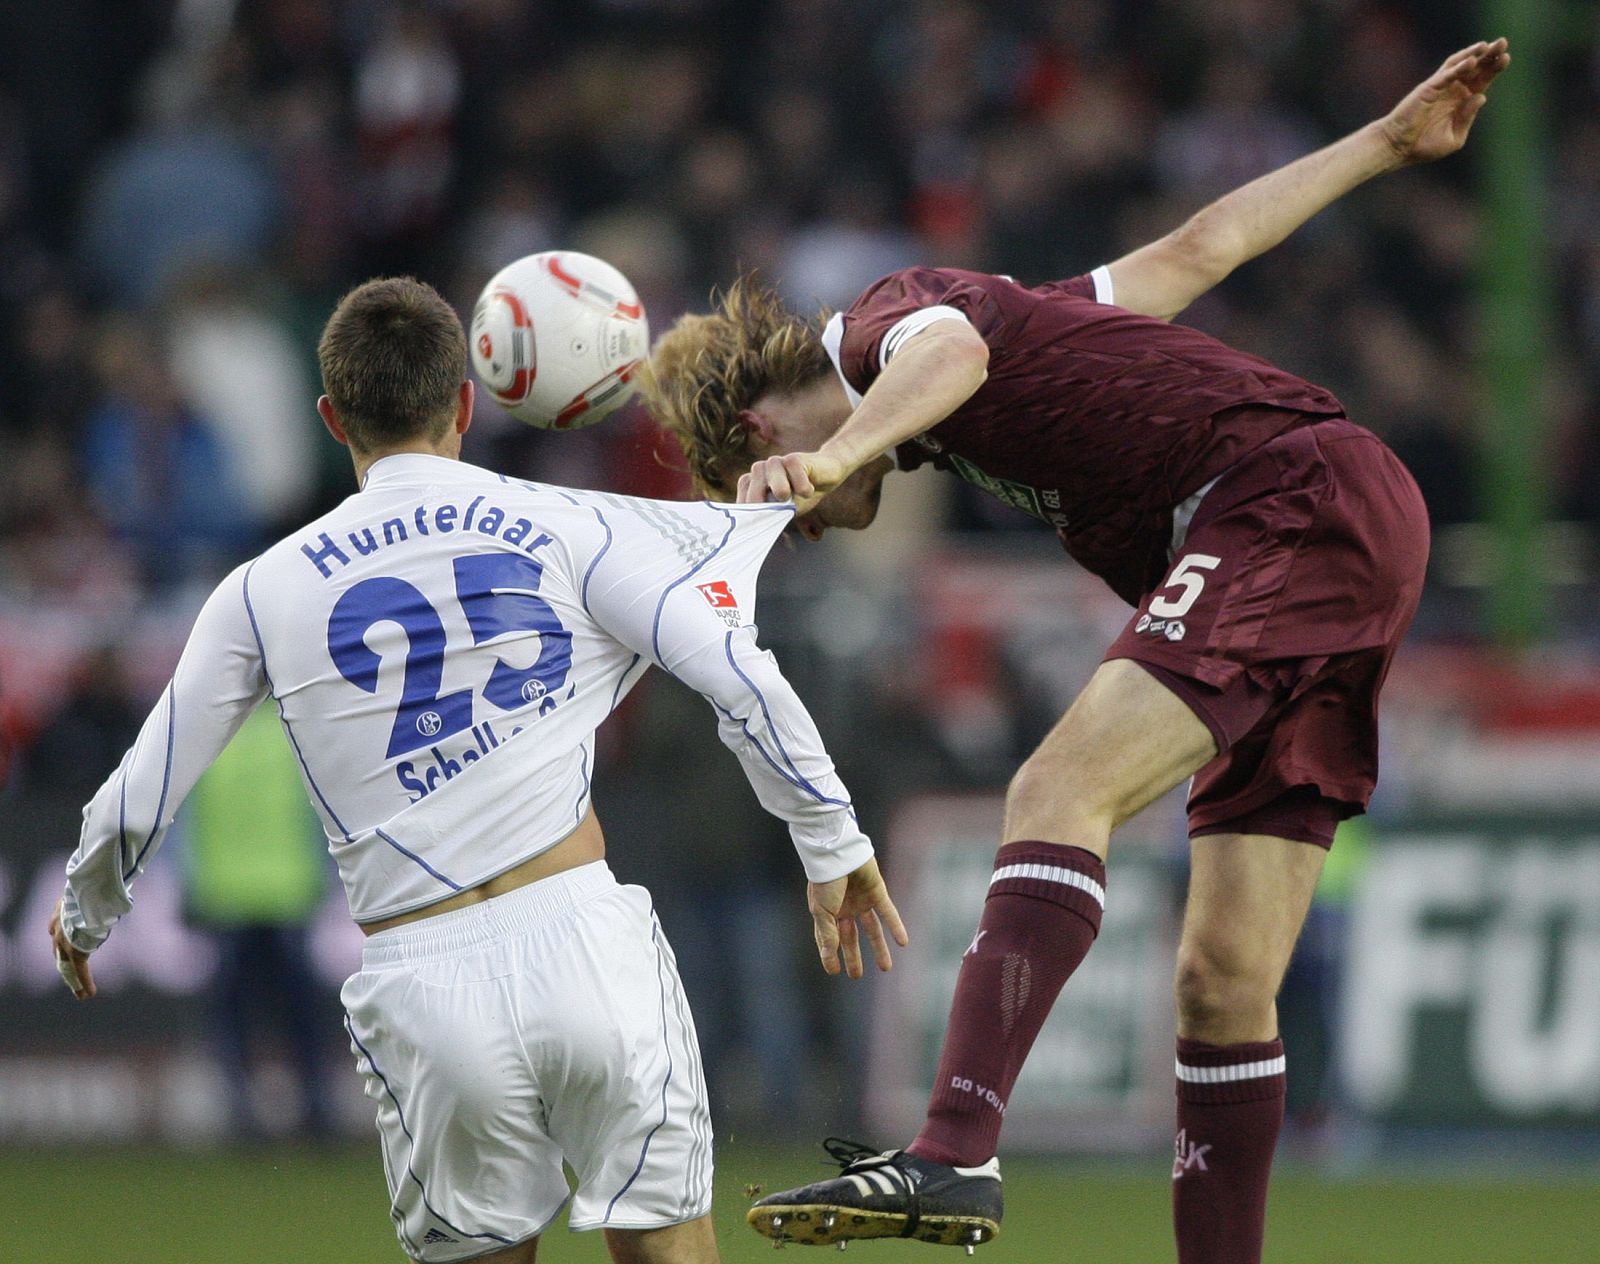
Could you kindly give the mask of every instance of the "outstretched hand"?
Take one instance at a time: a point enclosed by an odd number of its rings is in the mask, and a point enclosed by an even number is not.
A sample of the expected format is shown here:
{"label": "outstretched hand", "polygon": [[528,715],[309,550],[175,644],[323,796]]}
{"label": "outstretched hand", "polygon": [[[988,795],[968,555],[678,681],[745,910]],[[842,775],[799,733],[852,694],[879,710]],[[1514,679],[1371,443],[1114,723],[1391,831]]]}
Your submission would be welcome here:
{"label": "outstretched hand", "polygon": [[1446,156],[1463,147],[1477,114],[1486,101],[1486,93],[1491,84],[1511,63],[1507,40],[1502,38],[1489,42],[1479,42],[1450,55],[1433,75],[1413,89],[1381,122],[1383,134],[1402,165],[1432,161]]}
{"label": "outstretched hand", "polygon": [[910,939],[873,858],[847,876],[829,882],[808,884],[808,904],[813,918],[814,936],[825,973],[838,975],[842,954],[844,972],[851,978],[861,978],[864,972],[859,933],[864,932],[871,946],[875,962],[882,972],[893,968],[888,936],[904,948]]}

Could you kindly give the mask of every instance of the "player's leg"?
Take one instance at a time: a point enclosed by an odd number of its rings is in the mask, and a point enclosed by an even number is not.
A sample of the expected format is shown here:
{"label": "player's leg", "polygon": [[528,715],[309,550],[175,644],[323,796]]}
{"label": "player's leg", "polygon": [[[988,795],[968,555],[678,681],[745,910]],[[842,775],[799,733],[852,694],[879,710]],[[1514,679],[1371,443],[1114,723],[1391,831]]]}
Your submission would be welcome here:
{"label": "player's leg", "polygon": [[[633,1046],[616,1038],[611,997],[594,946],[614,934],[601,906],[620,889],[602,861],[562,872],[488,900],[375,934],[364,943],[362,968],[342,989],[352,1047],[376,1108],[394,1220],[403,1250],[424,1264],[483,1259],[518,1264],[535,1259],[535,1243],[569,1201],[563,1149],[550,1124],[571,1084],[612,1077],[611,1069]],[[608,1110],[615,1098],[575,1101],[572,1108]]]}
{"label": "player's leg", "polygon": [[1008,788],[1002,842],[1008,844],[1033,838],[1069,835],[1074,844],[1105,859],[1110,831],[1187,777],[1216,754],[1216,738],[1186,702],[1136,661],[1118,658],[1102,663],[1071,707],[1014,776]]}
{"label": "player's leg", "polygon": [[586,1056],[554,1069],[547,1122],[578,1179],[568,1219],[571,1230],[602,1229],[615,1259],[696,1264],[718,1258],[709,1222],[713,1172],[712,1126],[696,1033],[672,949],[655,917],[648,892],[638,886],[618,886],[588,907],[584,931],[567,946],[569,994],[558,999],[561,1006],[588,1017],[573,1023]]}
{"label": "player's leg", "polygon": [[1173,1209],[1180,1264],[1249,1264],[1260,1259],[1271,1161],[1283,1116],[1286,1079],[1284,1049],[1278,1035],[1275,999],[1327,853],[1315,843],[1262,835],[1214,834],[1193,839],[1190,885],[1176,969],[1178,1118],[1173,1169]]}
{"label": "player's leg", "polygon": [[1102,664],[1071,708],[1017,773],[1008,792],[1003,838],[978,928],[962,962],[926,1123],[909,1149],[912,1153],[947,1165],[971,1167],[995,1155],[1005,1104],[1026,1056],[1064,983],[1084,959],[1098,931],[1105,895],[1105,857],[1111,830],[1214,757],[1213,733],[1178,696],[1134,661],[1114,660]]}
{"label": "player's leg", "polygon": [[489,1255],[473,1257],[473,1264],[534,1264],[537,1255],[538,1237],[509,1248]]}
{"label": "player's leg", "polygon": [[718,1264],[720,1258],[710,1214],[683,1223],[655,1229],[637,1230],[605,1230],[606,1243],[615,1264]]}
{"label": "player's leg", "polygon": [[1004,832],[980,923],[962,962],[927,1121],[907,1152],[839,1155],[844,1171],[836,1178],[770,1196],[751,1209],[750,1224],[768,1236],[817,1243],[872,1236],[905,1236],[924,1241],[968,1246],[987,1241],[998,1231],[1002,1205],[996,1146],[1005,1104],[1021,1066],[1062,986],[1086,955],[1099,927],[1105,888],[1104,858],[1111,829],[1212,758],[1217,747],[1211,729],[1170,689],[1134,662],[1114,660],[1102,664],[1086,688],[1015,778],[1008,794]]}

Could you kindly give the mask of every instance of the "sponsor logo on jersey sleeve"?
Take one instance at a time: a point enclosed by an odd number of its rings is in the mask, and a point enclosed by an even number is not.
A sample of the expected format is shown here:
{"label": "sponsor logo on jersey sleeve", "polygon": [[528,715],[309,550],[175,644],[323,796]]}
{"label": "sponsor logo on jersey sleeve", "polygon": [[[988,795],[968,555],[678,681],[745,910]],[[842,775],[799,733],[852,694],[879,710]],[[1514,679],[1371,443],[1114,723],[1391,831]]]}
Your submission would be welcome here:
{"label": "sponsor logo on jersey sleeve", "polygon": [[697,589],[728,626],[736,628],[743,624],[743,616],[739,609],[737,601],[727,581],[720,580],[697,585]]}

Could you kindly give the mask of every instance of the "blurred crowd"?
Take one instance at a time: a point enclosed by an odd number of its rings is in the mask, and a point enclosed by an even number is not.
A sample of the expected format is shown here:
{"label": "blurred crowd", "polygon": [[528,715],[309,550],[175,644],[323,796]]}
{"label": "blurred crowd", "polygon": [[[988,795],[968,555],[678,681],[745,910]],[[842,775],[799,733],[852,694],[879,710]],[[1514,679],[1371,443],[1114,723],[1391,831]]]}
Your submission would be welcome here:
{"label": "blurred crowd", "polygon": [[[632,278],[658,331],[746,268],[761,268],[799,305],[840,307],[881,273],[915,262],[979,267],[1033,282],[1080,273],[1170,229],[1210,198],[1382,114],[1456,46],[1498,34],[1447,0],[880,0],[57,0],[0,11],[0,729],[31,779],[100,780],[171,660],[130,650],[125,631],[155,610],[185,612],[227,567],[352,490],[348,462],[317,421],[316,334],[340,293],[369,275],[407,272],[435,282],[466,314],[487,276],[519,255],[560,246],[604,256]],[[1441,526],[1481,518],[1473,280],[1484,255],[1471,149],[1464,157],[1366,186],[1182,318],[1330,387],[1406,458]],[[1555,51],[1548,241],[1560,299],[1548,399],[1558,438],[1549,460],[1557,516],[1600,529],[1600,9],[1575,6]],[[591,432],[552,436],[524,428],[484,405],[465,455],[519,476],[670,497],[688,485],[638,406]],[[614,795],[671,839],[705,832],[667,791],[682,780],[674,695],[658,694],[664,726],[622,718],[631,757]],[[758,945],[764,869],[787,869],[780,837],[770,867],[703,849],[684,861],[692,873],[744,873],[725,903]],[[922,508],[921,532],[1011,532],[1023,521],[953,484]],[[891,783],[909,729],[890,731],[843,685],[838,706],[853,709],[863,779]],[[806,638],[800,610],[776,632],[826,683],[853,669]],[[72,654],[4,624],[62,611]],[[1000,776],[1021,734],[987,743],[978,780]],[[973,725],[971,709],[944,746],[957,776]],[[882,615],[833,612],[868,647]],[[756,1023],[755,1045],[781,1056],[788,1030]],[[706,770],[744,803],[731,763]],[[764,830],[751,803],[739,829]],[[922,762],[924,783],[948,771]]]}
{"label": "blurred crowd", "polygon": [[[156,589],[207,575],[346,490],[342,455],[322,437],[314,414],[316,329],[341,290],[372,273],[408,272],[434,280],[466,309],[486,276],[517,255],[561,245],[610,258],[633,278],[658,329],[748,266],[766,270],[798,304],[842,305],[877,274],[917,260],[1005,271],[1029,282],[1078,273],[1170,228],[1206,200],[1382,113],[1449,50],[1482,33],[1444,0],[1074,0],[903,0],[863,6],[836,0],[67,0],[47,6],[7,6],[0,38],[0,507],[6,592],[47,600]],[[1197,306],[1187,319],[1333,387],[1416,470],[1439,524],[1476,517],[1473,273],[1482,253],[1469,156],[1369,186]],[[1562,304],[1550,407],[1560,420],[1552,462],[1558,517],[1600,520],[1600,455],[1593,418],[1600,393],[1600,20],[1558,51],[1550,233]],[[524,474],[670,494],[682,484],[662,465],[646,419],[557,444],[487,415],[472,453]],[[983,526],[993,511],[962,499],[954,525]]]}

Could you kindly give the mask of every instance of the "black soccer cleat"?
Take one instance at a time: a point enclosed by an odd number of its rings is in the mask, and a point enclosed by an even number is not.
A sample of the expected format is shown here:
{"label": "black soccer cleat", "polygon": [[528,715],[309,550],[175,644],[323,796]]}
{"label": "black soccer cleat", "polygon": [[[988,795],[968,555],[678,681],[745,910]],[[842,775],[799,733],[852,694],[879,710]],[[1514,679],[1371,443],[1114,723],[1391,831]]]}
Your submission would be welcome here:
{"label": "black soccer cleat", "polygon": [[895,1237],[972,1249],[997,1237],[1003,1212],[1001,1181],[997,1158],[975,1168],[956,1168],[900,1151],[874,1152],[865,1146],[831,1137],[822,1144],[842,1168],[839,1176],[765,1197],[747,1212],[747,1221],[759,1233],[782,1245],[840,1245],[855,1239]]}

